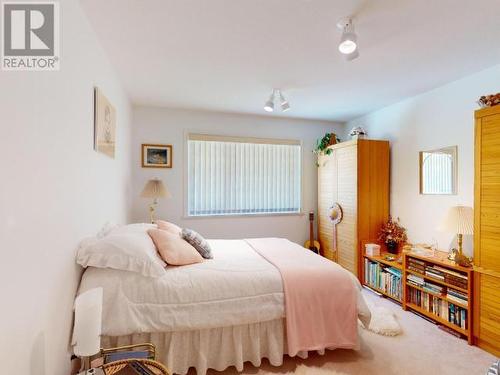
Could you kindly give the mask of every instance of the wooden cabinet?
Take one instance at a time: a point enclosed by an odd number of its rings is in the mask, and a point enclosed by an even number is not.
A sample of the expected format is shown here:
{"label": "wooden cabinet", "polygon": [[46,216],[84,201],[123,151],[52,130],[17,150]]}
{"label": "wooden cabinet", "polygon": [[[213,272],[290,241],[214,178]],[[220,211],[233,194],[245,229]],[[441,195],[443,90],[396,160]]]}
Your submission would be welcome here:
{"label": "wooden cabinet", "polygon": [[477,345],[500,357],[500,106],[475,111],[475,198],[474,253],[475,275],[474,300],[474,337]]}
{"label": "wooden cabinet", "polygon": [[[362,260],[361,241],[375,239],[382,224],[389,218],[389,141],[365,140],[354,140],[330,146],[332,152],[328,155],[320,155],[318,162],[318,236],[324,256],[337,262],[360,278],[361,276]],[[343,213],[343,221],[337,225],[337,252],[333,251],[333,226],[329,218],[329,209],[335,202],[341,206]]]}

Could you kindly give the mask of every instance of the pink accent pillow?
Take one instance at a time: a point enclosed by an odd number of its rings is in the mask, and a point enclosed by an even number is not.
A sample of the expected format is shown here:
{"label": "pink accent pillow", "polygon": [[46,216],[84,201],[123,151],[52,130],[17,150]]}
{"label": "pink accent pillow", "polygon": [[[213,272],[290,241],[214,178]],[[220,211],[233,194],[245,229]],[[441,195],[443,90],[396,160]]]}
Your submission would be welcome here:
{"label": "pink accent pillow", "polygon": [[159,229],[150,229],[148,232],[163,260],[169,265],[176,265],[178,266],[199,263],[203,261],[202,257],[194,247],[180,237],[180,235],[171,233],[167,231]]}
{"label": "pink accent pillow", "polygon": [[158,220],[157,219],[156,223],[159,229],[167,231],[173,234],[177,234],[180,235],[182,228],[172,223],[166,221]]}

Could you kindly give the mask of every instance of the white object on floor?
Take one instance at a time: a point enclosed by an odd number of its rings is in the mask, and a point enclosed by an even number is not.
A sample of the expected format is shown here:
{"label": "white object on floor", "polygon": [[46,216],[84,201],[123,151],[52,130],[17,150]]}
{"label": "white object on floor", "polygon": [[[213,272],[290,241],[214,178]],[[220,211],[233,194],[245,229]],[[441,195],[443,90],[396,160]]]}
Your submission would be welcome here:
{"label": "white object on floor", "polygon": [[[295,371],[286,373],[282,375],[348,375],[342,372],[338,372],[332,369],[323,368],[319,367],[310,367],[303,365],[298,365]],[[259,373],[259,375],[275,375],[275,373],[267,372],[262,372],[264,373]]]}
{"label": "white object on floor", "polygon": [[389,309],[385,307],[376,306],[371,302],[367,300],[367,304],[370,310],[371,314],[371,319],[370,323],[368,327],[362,326],[363,328],[378,334],[388,336],[396,336],[402,333],[402,329],[396,318],[395,314]]}

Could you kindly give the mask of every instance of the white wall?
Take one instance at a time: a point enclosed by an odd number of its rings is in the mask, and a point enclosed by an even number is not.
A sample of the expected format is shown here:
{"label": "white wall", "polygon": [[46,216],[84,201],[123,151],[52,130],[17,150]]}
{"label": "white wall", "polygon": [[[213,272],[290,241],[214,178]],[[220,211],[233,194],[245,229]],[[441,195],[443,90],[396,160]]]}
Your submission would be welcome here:
{"label": "white wall", "polygon": [[[473,206],[474,170],[474,110],[478,109],[477,100],[481,95],[498,92],[500,80],[500,65],[453,82],[431,91],[387,107],[350,122],[346,126],[346,131],[357,125],[364,127],[371,138],[382,138],[391,140],[391,211],[393,216],[401,218],[402,224],[408,228],[409,236],[411,241],[431,243],[435,239],[441,248],[447,249],[454,239],[453,235],[441,232],[437,229],[448,208],[458,204]],[[458,145],[458,194],[450,196],[419,195],[419,172],[418,151]],[[465,239],[464,250],[472,255],[472,245],[471,236]]]}
{"label": "white wall", "polygon": [[[160,201],[157,217],[172,221],[184,227],[193,228],[209,238],[245,238],[259,236],[282,236],[302,244],[308,236],[308,211],[317,209],[317,180],[315,158],[312,152],[316,139],[328,132],[343,132],[342,126],[334,123],[309,120],[283,119],[267,116],[244,115],[199,111],[176,110],[148,107],[135,107],[133,118],[133,217],[133,221],[148,221],[148,200],[138,197],[147,179],[155,177],[161,178],[165,182],[172,194],[172,198]],[[291,216],[198,218],[185,218],[183,210],[184,194],[186,190],[184,183],[184,150],[185,142],[184,135],[186,131],[202,131],[215,134],[291,139],[300,139],[303,143],[303,210],[307,215]],[[173,169],[159,169],[141,168],[141,143],[173,144]]]}
{"label": "white wall", "polygon": [[[0,72],[0,254],[0,365],[2,374],[37,375],[65,375],[69,373],[69,349],[73,300],[80,274],[74,260],[77,244],[85,236],[95,234],[106,221],[127,222],[130,202],[130,106],[77,1],[61,0],[61,70],[56,72]],[[99,86],[117,109],[117,147],[115,160],[93,151],[93,85]]]}

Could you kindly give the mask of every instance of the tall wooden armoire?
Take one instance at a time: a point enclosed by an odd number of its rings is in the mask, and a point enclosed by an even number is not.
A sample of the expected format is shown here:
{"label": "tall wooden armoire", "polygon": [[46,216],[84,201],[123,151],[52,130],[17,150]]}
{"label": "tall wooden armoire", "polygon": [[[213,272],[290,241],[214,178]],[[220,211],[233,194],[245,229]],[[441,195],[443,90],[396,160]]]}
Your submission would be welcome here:
{"label": "tall wooden armoire", "polygon": [[474,211],[475,218],[474,233],[474,265],[473,326],[474,341],[480,347],[500,357],[500,106],[475,111],[475,188]]}
{"label": "tall wooden armoire", "polygon": [[[318,161],[318,235],[323,255],[328,258],[337,262],[360,278],[362,265],[361,242],[376,239],[380,228],[389,217],[389,183],[390,175],[389,142],[376,140],[353,140],[330,146],[332,152],[328,155],[320,155]],[[343,220],[336,226],[337,238],[337,251],[333,251],[333,225],[329,217],[330,209],[335,202],[341,206],[343,213]]]}

